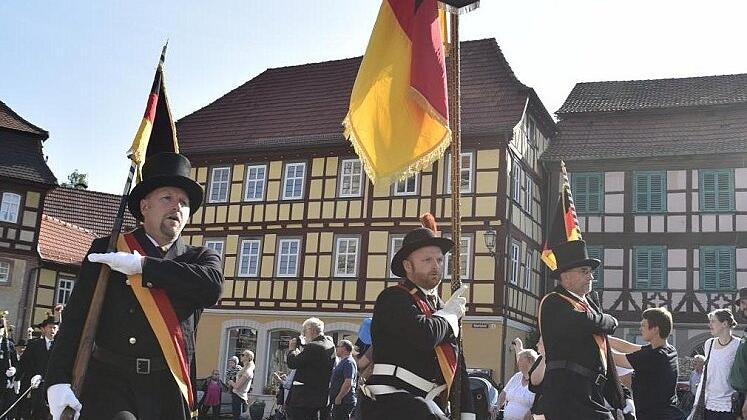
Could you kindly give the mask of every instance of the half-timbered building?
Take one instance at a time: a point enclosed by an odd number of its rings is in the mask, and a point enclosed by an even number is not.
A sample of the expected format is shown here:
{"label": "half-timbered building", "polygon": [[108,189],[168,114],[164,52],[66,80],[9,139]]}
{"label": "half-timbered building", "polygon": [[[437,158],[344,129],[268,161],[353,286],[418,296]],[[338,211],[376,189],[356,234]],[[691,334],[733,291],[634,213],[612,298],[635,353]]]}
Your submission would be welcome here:
{"label": "half-timbered building", "polygon": [[[181,150],[193,163],[193,178],[206,189],[205,205],[196,212],[182,235],[192,244],[212,247],[224,257],[225,290],[218,306],[203,313],[198,336],[198,375],[207,375],[214,368],[223,369],[228,358],[246,348],[254,349],[257,359],[254,393],[260,395],[275,371],[284,371],[288,340],[299,335],[301,323],[313,315],[325,320],[327,332],[337,338],[354,337],[361,320],[371,314],[377,294],[398,281],[388,266],[405,233],[420,225],[419,216],[427,211],[434,214],[444,235],[448,235],[451,210],[448,155],[417,175],[391,185],[371,185],[341,128],[361,57],[349,59],[269,69],[205,107],[177,121]],[[464,343],[469,368],[487,369],[500,381],[502,361],[511,339],[528,334],[534,324],[538,299],[542,292],[538,253],[542,233],[543,175],[537,161],[555,132],[555,124],[534,91],[518,81],[494,39],[462,43],[462,104],[461,209],[463,229],[460,245],[463,281],[469,284],[468,313],[464,321]]]}
{"label": "half-timbered building", "polygon": [[595,273],[595,289],[599,290],[604,308],[622,321],[618,334],[631,340],[639,340],[638,324],[643,310],[650,307],[666,307],[674,314],[675,328],[672,340],[683,357],[700,350],[708,334],[706,313],[718,308],[739,309],[735,302],[737,288],[747,286],[747,110],[747,74],[655,80],[581,83],[576,85],[558,112],[559,136],[543,155],[551,174],[550,191],[558,191],[559,160],[566,160],[579,221],[591,254],[604,262]]}

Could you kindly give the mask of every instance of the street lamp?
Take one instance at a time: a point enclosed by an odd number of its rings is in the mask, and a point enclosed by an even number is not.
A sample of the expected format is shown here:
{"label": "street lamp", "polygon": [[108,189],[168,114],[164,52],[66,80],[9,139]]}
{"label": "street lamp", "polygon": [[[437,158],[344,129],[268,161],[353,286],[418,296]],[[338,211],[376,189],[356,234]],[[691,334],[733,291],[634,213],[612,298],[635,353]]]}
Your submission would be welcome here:
{"label": "street lamp", "polygon": [[487,248],[491,256],[495,257],[497,255],[495,251],[496,246],[495,245],[496,238],[497,234],[496,230],[491,226],[488,227],[483,236],[486,248]]}

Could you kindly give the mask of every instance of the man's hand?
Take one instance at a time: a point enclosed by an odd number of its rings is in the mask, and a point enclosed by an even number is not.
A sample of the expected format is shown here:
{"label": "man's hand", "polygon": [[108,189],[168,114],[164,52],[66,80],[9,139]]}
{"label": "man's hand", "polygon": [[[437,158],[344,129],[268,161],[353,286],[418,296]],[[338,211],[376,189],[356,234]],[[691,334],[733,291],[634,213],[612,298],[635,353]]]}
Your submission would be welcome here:
{"label": "man's hand", "polygon": [[298,338],[294,338],[289,341],[289,350],[291,351],[295,350],[298,346]]}
{"label": "man's hand", "polygon": [[38,374],[34,376],[33,376],[30,381],[31,388],[35,389],[38,388],[41,383],[42,379],[42,376]]}
{"label": "man's hand", "polygon": [[8,378],[9,376],[9,378],[14,376],[16,372],[16,368],[12,366],[8,368],[5,373]]}
{"label": "man's hand", "polygon": [[49,387],[47,394],[50,411],[54,420],[59,420],[64,409],[69,406],[75,411],[74,420],[79,418],[82,405],[72,391],[70,384],[56,384]]}
{"label": "man's hand", "polygon": [[334,404],[339,406],[340,405],[342,404],[342,398],[338,396],[337,396],[334,401]]}
{"label": "man's hand", "polygon": [[123,252],[103,253],[93,253],[88,256],[89,261],[96,263],[100,263],[107,264],[111,269],[127,275],[142,274],[143,257],[135,250],[132,254]]}
{"label": "man's hand", "polygon": [[522,340],[518,337],[517,337],[512,341],[512,345],[513,345],[515,350],[517,353],[523,350],[524,349]]}
{"label": "man's hand", "polygon": [[443,308],[436,311],[433,315],[446,319],[451,327],[454,336],[459,336],[459,324],[458,320],[466,314],[466,299],[462,295],[467,291],[468,287],[467,285],[462,285],[446,302]]}

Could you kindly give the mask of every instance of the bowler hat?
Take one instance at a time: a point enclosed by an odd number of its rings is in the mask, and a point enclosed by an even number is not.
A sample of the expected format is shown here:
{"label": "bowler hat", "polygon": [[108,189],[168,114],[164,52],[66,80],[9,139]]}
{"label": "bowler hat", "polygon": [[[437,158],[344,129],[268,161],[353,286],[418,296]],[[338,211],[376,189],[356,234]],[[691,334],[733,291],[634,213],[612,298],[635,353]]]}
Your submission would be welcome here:
{"label": "bowler hat", "polygon": [[588,266],[593,270],[597,268],[602,261],[594,258],[590,258],[587,251],[585,242],[582,240],[567,241],[552,247],[552,251],[555,257],[557,264],[557,268],[550,273],[551,277],[560,278],[560,274],[574,268]]}
{"label": "bowler hat", "polygon": [[450,251],[454,244],[452,240],[445,238],[435,236],[434,232],[428,228],[422,227],[413,230],[406,235],[403,240],[402,246],[394,256],[391,262],[391,271],[396,275],[403,278],[407,276],[402,262],[413,252],[418,249],[428,246],[436,246],[440,248],[444,254]]}
{"label": "bowler hat", "polygon": [[41,329],[47,326],[48,325],[59,325],[59,323],[55,318],[51,316],[47,316],[42,322],[34,326]]}
{"label": "bowler hat", "polygon": [[148,157],[142,169],[142,181],[133,188],[128,197],[128,207],[132,215],[139,221],[143,221],[143,216],[140,210],[140,201],[155,189],[168,186],[180,188],[185,191],[189,199],[190,217],[201,206],[203,198],[203,191],[199,184],[190,178],[191,164],[185,156],[172,152],[164,152]]}

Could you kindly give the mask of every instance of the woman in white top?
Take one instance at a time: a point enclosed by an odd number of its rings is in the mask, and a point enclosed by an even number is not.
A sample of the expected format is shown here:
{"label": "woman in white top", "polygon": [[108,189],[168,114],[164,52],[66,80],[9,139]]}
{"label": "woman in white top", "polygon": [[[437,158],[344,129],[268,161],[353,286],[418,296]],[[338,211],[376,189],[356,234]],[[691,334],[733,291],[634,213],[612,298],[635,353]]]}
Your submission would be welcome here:
{"label": "woman in white top", "polygon": [[249,350],[244,350],[241,355],[241,361],[244,367],[237,373],[236,380],[234,381],[228,380],[227,385],[232,389],[232,412],[234,420],[239,420],[244,407],[248,399],[248,392],[251,386],[254,374],[255,365],[254,362],[254,353]]}
{"label": "woman in white top", "polygon": [[705,420],[735,420],[737,415],[731,414],[731,398],[734,391],[728,383],[728,378],[730,370],[734,361],[739,342],[732,334],[732,329],[738,325],[729,309],[718,309],[708,314],[710,331],[714,338],[708,339],[704,345],[707,361],[705,368],[706,381],[701,380],[695,397],[696,405],[700,398],[700,394],[705,391]]}
{"label": "woman in white top", "polygon": [[[528,390],[529,380],[528,372],[538,357],[536,352],[530,348],[526,350],[521,350],[517,352],[517,364],[519,371],[509,379],[499,397],[499,404],[505,408],[503,414],[505,420],[531,420],[532,416],[530,410],[535,398],[535,394]],[[516,338],[512,344],[516,348],[521,349],[521,341]]]}

